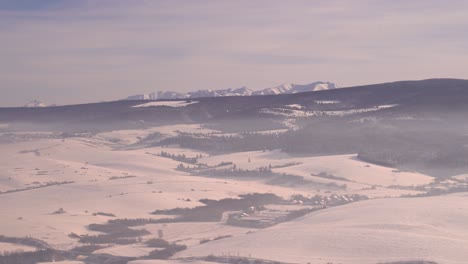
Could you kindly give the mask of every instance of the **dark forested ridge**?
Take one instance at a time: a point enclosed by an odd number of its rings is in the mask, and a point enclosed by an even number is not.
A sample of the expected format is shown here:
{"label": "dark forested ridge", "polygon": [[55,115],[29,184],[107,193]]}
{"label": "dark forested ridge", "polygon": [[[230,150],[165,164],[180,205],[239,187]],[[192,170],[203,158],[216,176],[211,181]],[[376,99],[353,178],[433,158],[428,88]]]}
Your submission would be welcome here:
{"label": "dark forested ridge", "polygon": [[[134,108],[133,106],[149,102],[150,101],[121,101],[37,108],[18,107],[14,108],[0,108],[0,122],[31,122],[35,123],[48,122],[54,123],[61,122],[73,123],[78,121],[83,122],[98,123],[102,121],[121,123],[131,121],[166,122],[182,121],[187,122],[204,122],[221,119],[248,119],[259,116],[257,109],[279,107],[290,104],[302,104],[310,110],[331,110],[361,108],[387,104],[399,104],[393,110],[400,113],[439,114],[449,113],[453,114],[462,111],[468,111],[468,80],[448,79],[432,79],[419,81],[405,81],[345,88],[321,91],[281,95],[201,98],[192,100],[199,102],[178,108],[163,106]],[[340,101],[340,105],[327,105],[315,104],[319,100],[333,100]]]}

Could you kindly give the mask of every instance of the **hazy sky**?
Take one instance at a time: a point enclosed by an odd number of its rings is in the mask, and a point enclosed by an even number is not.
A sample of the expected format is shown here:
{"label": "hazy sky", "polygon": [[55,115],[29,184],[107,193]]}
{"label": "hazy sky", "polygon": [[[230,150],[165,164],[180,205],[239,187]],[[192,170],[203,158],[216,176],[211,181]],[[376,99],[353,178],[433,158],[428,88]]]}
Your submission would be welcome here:
{"label": "hazy sky", "polygon": [[132,94],[164,90],[186,91],[197,89],[215,89],[245,86],[254,89],[264,88],[288,82],[304,84],[319,80],[336,82],[340,87],[399,80],[441,77],[468,78],[468,1],[414,0],[292,1],[240,1],[114,0],[0,0],[0,106],[22,105],[35,98],[51,103],[62,104],[120,99]]}

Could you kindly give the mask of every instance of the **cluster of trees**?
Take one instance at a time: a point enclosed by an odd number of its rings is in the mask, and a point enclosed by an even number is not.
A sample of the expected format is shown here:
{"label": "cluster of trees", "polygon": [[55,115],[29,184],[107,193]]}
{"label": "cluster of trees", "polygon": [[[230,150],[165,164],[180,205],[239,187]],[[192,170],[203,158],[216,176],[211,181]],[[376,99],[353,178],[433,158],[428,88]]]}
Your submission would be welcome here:
{"label": "cluster of trees", "polygon": [[148,218],[126,219],[110,219],[104,224],[92,224],[88,226],[89,230],[101,232],[106,234],[90,236],[89,235],[79,236],[80,242],[85,243],[103,244],[104,243],[127,244],[136,243],[139,237],[150,233],[144,229],[132,229],[128,227],[140,226],[153,223],[200,222],[218,222],[222,218],[222,214],[227,211],[240,211],[252,207],[260,207],[269,204],[283,204],[288,202],[279,197],[270,193],[261,194],[260,192],[252,194],[240,195],[238,199],[229,198],[218,200],[202,199],[199,201],[205,205],[189,208],[177,208],[166,210],[156,210],[151,214],[160,215],[169,215],[178,217],[154,219]]}
{"label": "cluster of trees", "polygon": [[188,148],[200,150],[210,153],[221,153],[245,151],[275,149],[281,148],[281,141],[278,141],[279,135],[266,134],[264,135],[257,133],[255,134],[249,133],[241,136],[235,136],[231,135],[225,136],[215,136],[195,137],[189,134],[179,135],[175,137],[165,139],[159,144],[164,145],[178,144],[183,148]]}
{"label": "cluster of trees", "polygon": [[202,170],[196,171],[198,170],[192,170],[193,174],[198,175],[210,176],[225,177],[246,177],[263,178],[267,178],[272,177],[278,175],[272,171],[270,167],[262,167],[252,170],[239,168],[234,164],[231,168],[221,169],[214,169]]}
{"label": "cluster of trees", "polygon": [[12,190],[0,191],[0,194],[3,194],[17,192],[25,191],[35,189],[43,188],[51,186],[59,185],[68,184],[74,183],[74,181],[65,181],[59,182],[55,181],[51,181],[49,182],[48,182],[40,184],[34,186],[30,186],[23,188],[16,189]]}
{"label": "cluster of trees", "polygon": [[219,236],[211,239],[204,239],[200,240],[200,244],[204,244],[210,242],[210,241],[214,241],[223,239],[228,238],[233,236],[231,235],[221,235],[223,236]]}
{"label": "cluster of trees", "polygon": [[124,176],[113,176],[109,177],[109,180],[119,180],[121,179],[134,178],[138,176],[131,175],[128,175]]}
{"label": "cluster of trees", "polygon": [[88,245],[84,245],[73,248],[71,251],[79,255],[89,255],[93,253],[93,252],[106,247],[107,246],[92,244]]}
{"label": "cluster of trees", "polygon": [[156,210],[151,214],[160,215],[177,215],[178,217],[167,220],[175,222],[219,222],[224,212],[245,210],[253,206],[256,207],[263,206],[269,204],[278,204],[284,202],[282,198],[270,193],[262,194],[256,193],[254,194],[241,195],[239,199],[228,198],[217,201],[218,200],[203,199],[199,201],[205,204],[205,205],[192,208],[178,208],[166,210]]}
{"label": "cluster of trees", "polygon": [[11,237],[0,235],[0,242],[19,244],[34,247],[40,249],[46,249],[51,248],[48,244],[41,240],[30,237]]}
{"label": "cluster of trees", "polygon": [[199,159],[203,157],[201,154],[197,154],[196,157],[188,157],[184,154],[176,154],[178,155],[173,154],[163,151],[162,150],[159,154],[159,156],[172,159],[176,161],[178,161],[191,164],[197,164]]}
{"label": "cluster of trees", "polygon": [[155,132],[148,135],[144,138],[141,139],[139,143],[153,143],[158,141],[162,138],[163,134],[159,132]]}
{"label": "cluster of trees", "polygon": [[41,240],[29,237],[9,237],[0,235],[0,242],[19,244],[34,247],[38,249],[36,251],[26,252],[22,251],[6,252],[0,252],[0,264],[14,264],[18,263],[27,264],[33,264],[41,262],[48,262],[64,260],[70,259],[74,259],[75,254],[72,252],[65,252],[53,249],[52,247],[45,242]]}
{"label": "cluster of trees", "polygon": [[461,185],[457,186],[453,186],[445,188],[431,188],[425,192],[423,193],[411,195],[402,195],[402,197],[412,198],[415,197],[421,197],[436,196],[443,195],[451,193],[466,192],[468,192],[468,185]]}
{"label": "cluster of trees", "polygon": [[9,253],[7,252],[1,255],[0,256],[0,264],[17,264],[19,263],[24,264],[34,264],[42,262],[49,262],[65,260],[69,259],[69,254],[64,252],[58,251],[51,249],[44,249],[46,250],[41,250],[30,252],[13,252]]}
{"label": "cluster of trees", "polygon": [[196,174],[197,173],[204,169],[210,169],[217,168],[225,166],[233,165],[234,168],[236,168],[236,165],[232,162],[226,162],[222,161],[222,162],[216,165],[212,166],[210,166],[206,164],[201,163],[197,163],[192,166],[188,165],[183,165],[185,164],[181,163],[176,167],[176,170],[192,173]]}
{"label": "cluster of trees", "polygon": [[313,176],[329,179],[333,180],[348,181],[350,181],[346,178],[345,178],[333,175],[326,172],[320,172],[322,173],[314,174],[310,174]]}
{"label": "cluster of trees", "polygon": [[[241,177],[248,178],[253,178],[268,179],[267,184],[276,185],[313,185],[321,188],[330,189],[347,189],[347,184],[338,184],[333,182],[327,183],[323,183],[304,179],[304,177],[296,175],[291,175],[283,173],[277,173],[272,171],[273,166],[261,167],[253,170],[237,168],[235,164],[230,168],[223,169],[207,168],[201,165],[190,167],[179,164],[176,170],[187,172],[196,175],[218,177],[229,177],[237,178]],[[332,179],[346,180],[347,179],[336,177]],[[326,175],[324,176],[334,177],[332,176]],[[286,166],[293,166],[290,164]]]}
{"label": "cluster of trees", "polygon": [[109,224],[117,224],[124,225],[130,227],[140,226],[148,224],[152,224],[161,223],[160,220],[161,219],[143,218],[136,218],[132,219],[126,218],[122,218],[120,219],[111,219],[106,222]]}
{"label": "cluster of trees", "polygon": [[86,244],[113,244],[126,245],[133,244],[138,242],[138,239],[134,238],[124,238],[120,237],[110,234],[102,234],[98,235],[86,235],[80,236],[79,242]]}
{"label": "cluster of trees", "polygon": [[131,229],[126,225],[121,223],[115,222],[108,223],[102,224],[92,224],[88,225],[88,229],[93,231],[101,232],[105,234],[93,235],[87,235],[79,236],[79,240],[81,243],[98,244],[109,244],[107,243],[121,244],[123,245],[137,243],[140,239],[140,237],[151,233],[144,229]]}
{"label": "cluster of trees", "polygon": [[60,135],[55,133],[50,134],[48,133],[28,133],[24,134],[12,133],[1,133],[0,136],[0,145],[3,144],[7,144],[23,142],[27,142],[40,139],[55,139],[60,138]]}
{"label": "cluster of trees", "polygon": [[170,243],[167,241],[163,239],[159,238],[155,238],[149,240],[145,242],[146,245],[150,247],[154,247],[159,248],[150,252],[145,258],[148,259],[168,259],[176,253],[180,251],[185,250],[187,247],[184,245],[182,245],[174,243]]}
{"label": "cluster of trees", "polygon": [[116,215],[111,213],[101,212],[97,212],[92,214],[94,216],[103,216],[112,217],[116,217]]}

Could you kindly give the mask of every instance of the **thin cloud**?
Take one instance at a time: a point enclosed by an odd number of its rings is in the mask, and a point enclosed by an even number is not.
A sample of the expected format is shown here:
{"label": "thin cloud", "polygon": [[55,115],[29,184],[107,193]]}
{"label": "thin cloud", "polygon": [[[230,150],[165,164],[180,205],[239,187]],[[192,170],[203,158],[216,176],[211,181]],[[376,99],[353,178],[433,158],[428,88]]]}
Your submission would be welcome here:
{"label": "thin cloud", "polygon": [[[320,80],[333,81],[343,86],[407,79],[438,77],[450,77],[467,78],[464,64],[468,59],[468,37],[464,34],[468,29],[468,2],[451,0],[450,4],[437,1],[384,1],[378,0],[342,1],[148,1],[101,0],[97,1],[46,1],[40,6],[26,2],[15,7],[0,6],[0,32],[2,39],[0,46],[0,86],[3,94],[0,105],[19,105],[38,96],[51,103],[71,103],[117,99],[129,94],[169,89],[182,91],[246,86],[256,89],[287,82],[305,83]],[[73,97],[66,96],[71,92],[75,93]]]}

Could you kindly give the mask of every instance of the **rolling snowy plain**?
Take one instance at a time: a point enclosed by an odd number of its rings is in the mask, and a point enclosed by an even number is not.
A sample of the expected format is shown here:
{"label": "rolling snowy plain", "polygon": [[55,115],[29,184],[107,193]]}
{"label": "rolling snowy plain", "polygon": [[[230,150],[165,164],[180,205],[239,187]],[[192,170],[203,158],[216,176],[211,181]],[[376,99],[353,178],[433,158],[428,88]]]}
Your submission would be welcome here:
{"label": "rolling snowy plain", "polygon": [[[463,219],[468,218],[467,195],[424,198],[395,198],[407,194],[418,194],[415,190],[390,188],[391,185],[410,186],[426,185],[434,178],[420,173],[402,171],[357,160],[356,154],[312,157],[297,157],[277,150],[241,152],[215,155],[176,146],[133,148],[138,140],[154,132],[167,133],[211,131],[196,125],[176,125],[137,131],[128,130],[100,133],[90,137],[75,137],[64,139],[43,139],[2,145],[0,196],[3,214],[0,234],[10,237],[33,237],[44,241],[55,249],[70,250],[83,244],[69,234],[88,235],[99,233],[87,229],[87,224],[102,224],[112,218],[155,218],[150,211],[203,205],[198,200],[207,198],[217,200],[250,193],[273,193],[286,199],[298,194],[310,197],[329,194],[358,194],[368,196],[371,200],[320,210],[301,218],[265,229],[237,227],[218,222],[150,224],[144,226],[150,233],[144,236],[143,240],[156,237],[161,229],[166,240],[187,245],[188,249],[177,254],[174,258],[200,257],[212,255],[230,255],[302,263],[375,263],[391,260],[405,260],[409,258],[436,260],[442,263],[464,263],[458,260],[467,258],[468,234],[460,233],[468,228]],[[256,178],[236,179],[229,177],[212,177],[194,176],[176,169],[181,162],[156,155],[162,151],[189,157],[203,156],[198,162],[212,166],[230,161],[239,168],[254,170],[259,167],[273,167],[272,172],[301,176],[321,184],[302,185],[288,184],[273,185]],[[140,242],[130,245],[110,245],[94,253],[128,257],[144,257],[154,249]],[[1,243],[2,251],[31,250],[20,244]],[[328,188],[327,183],[346,183],[347,189]],[[200,244],[200,241],[213,239],[222,236],[227,238]],[[336,179],[321,177],[321,174],[335,175]],[[130,263],[161,263],[141,260]]]}

